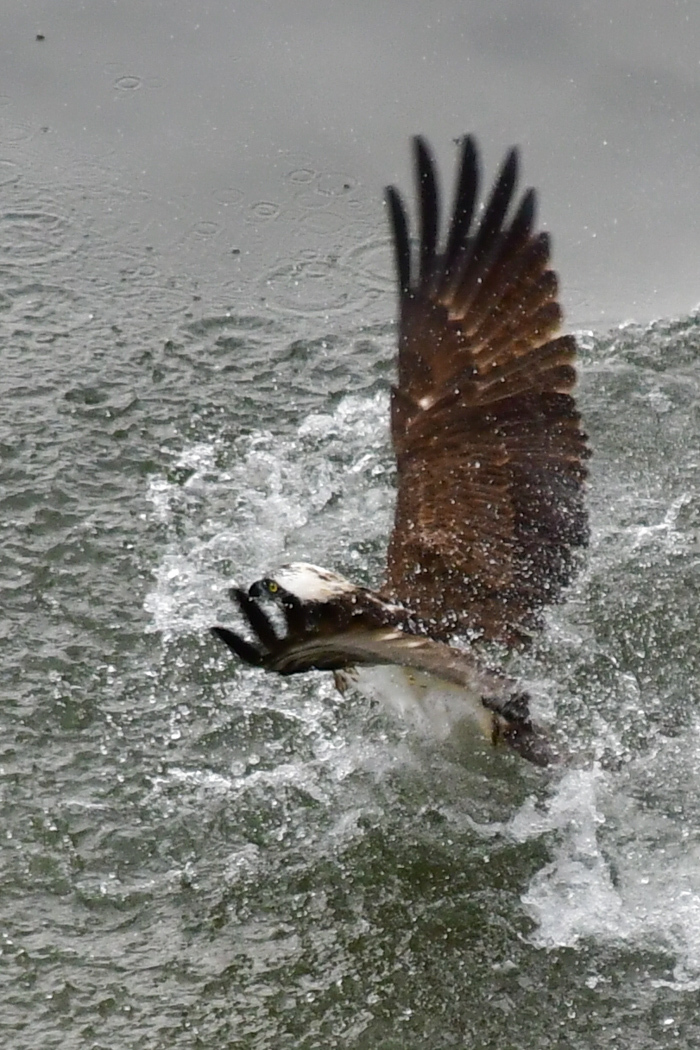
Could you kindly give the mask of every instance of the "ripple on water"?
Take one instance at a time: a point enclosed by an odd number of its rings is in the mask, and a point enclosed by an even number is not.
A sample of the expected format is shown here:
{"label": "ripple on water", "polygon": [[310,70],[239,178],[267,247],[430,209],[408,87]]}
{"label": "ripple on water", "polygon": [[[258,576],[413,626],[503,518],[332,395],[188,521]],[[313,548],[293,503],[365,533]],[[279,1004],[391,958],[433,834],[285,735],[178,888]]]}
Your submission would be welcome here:
{"label": "ripple on water", "polygon": [[311,211],[299,218],[298,222],[299,228],[306,232],[325,237],[337,236],[347,229],[349,225],[346,217],[334,211],[326,210],[322,211]]}
{"label": "ripple on water", "polygon": [[358,308],[358,302],[352,300],[343,275],[338,273],[337,266],[333,260],[318,257],[284,264],[275,268],[261,278],[259,286],[267,304],[277,310],[308,315],[315,313],[338,313],[351,307]]}
{"label": "ripple on water", "polygon": [[246,217],[247,222],[253,224],[266,224],[274,221],[279,217],[281,210],[280,205],[271,201],[259,201],[250,205]]}
{"label": "ripple on water", "polygon": [[126,74],[117,78],[114,83],[115,88],[122,92],[129,93],[137,90],[142,87],[142,79],[138,76]]}
{"label": "ripple on water", "polygon": [[21,170],[18,164],[11,160],[0,158],[0,186],[4,187],[17,183],[21,174]]}
{"label": "ripple on water", "polygon": [[7,265],[38,265],[51,261],[56,261],[76,250],[77,236],[68,218],[57,210],[34,206],[29,208],[15,208],[4,211],[0,217],[0,263]]}
{"label": "ripple on water", "polygon": [[225,205],[237,205],[242,201],[245,195],[243,190],[232,186],[219,188],[213,192],[213,198],[219,203]]}
{"label": "ripple on water", "polygon": [[361,282],[368,285],[372,288],[387,294],[394,290],[395,284],[392,248],[388,238],[374,236],[349,250],[343,258],[343,264],[350,272],[355,273]]}

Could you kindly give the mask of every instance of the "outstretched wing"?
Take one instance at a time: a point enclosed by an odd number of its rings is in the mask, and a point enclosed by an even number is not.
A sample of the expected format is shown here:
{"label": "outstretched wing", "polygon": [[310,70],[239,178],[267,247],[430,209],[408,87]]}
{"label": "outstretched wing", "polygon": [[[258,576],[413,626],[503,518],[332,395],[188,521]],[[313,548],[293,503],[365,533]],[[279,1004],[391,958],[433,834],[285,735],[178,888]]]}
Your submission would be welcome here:
{"label": "outstretched wing", "polygon": [[479,188],[479,160],[473,139],[463,139],[454,208],[444,243],[440,250],[440,203],[434,161],[424,139],[414,139],[419,208],[419,244],[416,252],[411,245],[406,209],[396,188],[386,192],[393,230],[400,299],[398,382],[392,391],[391,424],[398,471],[398,495],[383,593],[435,624],[434,636],[446,636],[455,631],[473,631],[488,639],[514,642],[537,626],[540,607],[559,598],[574,569],[573,549],[587,543],[587,517],[582,497],[588,448],[573,397],[575,341],[572,335],[558,335],[562,319],[555,273],[549,268],[550,246],[547,234],[535,232],[535,192],[530,188],[514,206],[519,159],[515,148],[507,156],[483,210],[476,216]]}

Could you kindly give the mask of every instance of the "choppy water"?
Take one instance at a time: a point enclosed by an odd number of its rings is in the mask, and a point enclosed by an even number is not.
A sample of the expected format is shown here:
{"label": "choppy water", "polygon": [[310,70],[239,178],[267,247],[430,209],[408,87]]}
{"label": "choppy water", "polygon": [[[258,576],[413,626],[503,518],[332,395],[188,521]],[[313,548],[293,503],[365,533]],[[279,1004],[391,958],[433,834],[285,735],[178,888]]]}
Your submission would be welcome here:
{"label": "choppy water", "polygon": [[513,662],[535,694],[542,717],[556,723],[576,757],[570,769],[555,779],[479,745],[462,757],[418,739],[360,698],[341,700],[319,674],[280,681],[237,666],[206,632],[207,624],[227,618],[230,581],[248,582],[281,558],[309,557],[363,581],[377,579],[393,506],[393,469],[386,418],[393,349],[388,259],[382,235],[369,235],[361,249],[269,268],[242,294],[231,277],[203,292],[196,287],[191,260],[204,269],[213,231],[191,231],[182,241],[188,263],[176,272],[117,220],[91,231],[71,210],[70,197],[20,189],[0,221],[2,632],[0,927],[0,1026],[7,1047],[331,1048],[694,1047],[700,1043],[700,762],[698,594],[700,590],[700,318],[692,317],[583,337],[580,398],[595,451],[590,489],[593,540],[583,571],[536,651]]}

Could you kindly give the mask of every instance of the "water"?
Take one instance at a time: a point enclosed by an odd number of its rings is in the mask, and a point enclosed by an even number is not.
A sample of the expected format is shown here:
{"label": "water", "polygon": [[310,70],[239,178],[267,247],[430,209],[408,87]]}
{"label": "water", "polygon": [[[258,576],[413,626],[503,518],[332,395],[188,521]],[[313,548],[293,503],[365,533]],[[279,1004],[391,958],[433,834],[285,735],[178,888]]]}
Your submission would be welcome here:
{"label": "water", "polygon": [[281,559],[309,558],[368,584],[381,570],[393,505],[393,467],[386,420],[394,341],[385,232],[343,240],[322,261],[269,262],[242,284],[230,278],[236,257],[211,254],[213,230],[184,233],[176,261],[123,221],[139,200],[118,194],[102,175],[79,187],[17,184],[0,222],[0,351],[2,355],[2,635],[0,927],[2,942],[0,1027],[7,1047],[441,1048],[446,1047],[694,1047],[700,1040],[700,846],[698,686],[700,318],[693,316],[583,335],[580,399],[595,452],[590,483],[593,540],[580,576],[534,652],[511,660],[536,697],[537,711],[568,741],[573,763],[553,777],[476,742],[462,755],[430,743],[359,697],[339,698],[323,675],[281,680],[238,666],[205,630],[230,615],[227,586],[248,583]]}

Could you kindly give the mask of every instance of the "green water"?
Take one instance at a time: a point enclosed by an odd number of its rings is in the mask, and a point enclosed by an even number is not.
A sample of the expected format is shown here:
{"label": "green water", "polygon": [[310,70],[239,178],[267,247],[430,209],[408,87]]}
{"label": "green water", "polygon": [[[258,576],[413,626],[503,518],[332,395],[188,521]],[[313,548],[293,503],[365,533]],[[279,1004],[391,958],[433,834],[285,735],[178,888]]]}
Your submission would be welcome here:
{"label": "green water", "polygon": [[[0,223],[2,630],[0,929],[0,1029],[3,1046],[15,1048],[368,1048],[688,1048],[700,1045],[700,846],[698,682],[700,322],[694,317],[584,339],[580,398],[594,448],[590,494],[594,540],[568,604],[553,613],[547,637],[515,666],[577,757],[558,780],[478,745],[461,757],[420,740],[359,697],[341,700],[321,675],[279,681],[240,667],[208,636],[206,625],[231,615],[225,591],[234,578],[245,584],[280,559],[304,557],[368,582],[381,568],[393,498],[386,414],[393,348],[390,293],[374,262],[385,257],[381,233],[358,253],[292,273],[279,263],[245,294],[223,280],[200,288],[190,268],[175,269],[123,228],[93,230],[67,194],[52,196],[18,188]],[[305,280],[318,290],[313,310],[303,311]],[[206,267],[206,243],[187,258]]]}

